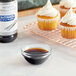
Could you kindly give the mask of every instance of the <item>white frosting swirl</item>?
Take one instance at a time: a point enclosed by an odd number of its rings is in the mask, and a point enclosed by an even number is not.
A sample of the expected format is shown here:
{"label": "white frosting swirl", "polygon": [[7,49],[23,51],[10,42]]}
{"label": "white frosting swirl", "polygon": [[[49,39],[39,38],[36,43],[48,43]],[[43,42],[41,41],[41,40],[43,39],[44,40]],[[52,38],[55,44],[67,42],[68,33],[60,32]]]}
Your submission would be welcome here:
{"label": "white frosting swirl", "polygon": [[73,12],[72,7],[61,20],[60,22],[69,24],[70,25],[76,25],[76,14]]}
{"label": "white frosting swirl", "polygon": [[58,13],[58,12],[52,5],[50,1],[51,0],[48,0],[46,5],[42,8],[41,8],[37,14],[37,15],[46,16],[55,17]]}
{"label": "white frosting swirl", "polygon": [[60,6],[63,6],[67,8],[76,7],[76,0],[63,0],[60,2]]}

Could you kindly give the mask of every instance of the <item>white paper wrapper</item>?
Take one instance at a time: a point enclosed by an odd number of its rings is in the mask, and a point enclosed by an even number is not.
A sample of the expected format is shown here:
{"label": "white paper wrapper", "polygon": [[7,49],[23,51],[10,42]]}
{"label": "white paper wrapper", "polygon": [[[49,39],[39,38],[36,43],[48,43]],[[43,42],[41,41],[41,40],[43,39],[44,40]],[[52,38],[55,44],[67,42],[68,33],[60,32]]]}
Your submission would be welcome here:
{"label": "white paper wrapper", "polygon": [[58,17],[53,19],[44,19],[37,17],[38,23],[39,28],[42,30],[53,30],[57,29],[60,17],[60,14],[58,14]]}
{"label": "white paper wrapper", "polygon": [[76,38],[76,27],[68,27],[60,25],[59,24],[59,28],[61,29],[61,35],[65,38],[71,39]]}

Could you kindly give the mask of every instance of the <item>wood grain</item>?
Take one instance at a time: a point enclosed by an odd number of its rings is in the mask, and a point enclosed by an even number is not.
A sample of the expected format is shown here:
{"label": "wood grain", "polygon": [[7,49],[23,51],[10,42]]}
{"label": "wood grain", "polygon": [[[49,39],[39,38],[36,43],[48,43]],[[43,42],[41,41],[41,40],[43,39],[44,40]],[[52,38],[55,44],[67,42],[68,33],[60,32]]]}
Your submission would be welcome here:
{"label": "wood grain", "polygon": [[[27,10],[21,11],[18,12],[18,17],[22,17],[32,15],[36,14],[41,7],[40,8],[36,8]],[[58,5],[52,5],[57,9],[58,9]]]}

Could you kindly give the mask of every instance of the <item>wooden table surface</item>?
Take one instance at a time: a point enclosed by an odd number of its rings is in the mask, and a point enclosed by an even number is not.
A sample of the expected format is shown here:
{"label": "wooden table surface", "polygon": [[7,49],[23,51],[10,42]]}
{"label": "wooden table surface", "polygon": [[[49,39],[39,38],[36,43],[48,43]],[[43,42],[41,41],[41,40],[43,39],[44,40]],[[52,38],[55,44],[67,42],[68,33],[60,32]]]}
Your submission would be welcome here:
{"label": "wooden table surface", "polygon": [[[19,11],[18,16],[19,17],[27,16],[32,15],[33,15],[41,8],[36,8],[27,10]],[[58,9],[58,5],[57,4],[52,6],[54,6],[54,7]]]}

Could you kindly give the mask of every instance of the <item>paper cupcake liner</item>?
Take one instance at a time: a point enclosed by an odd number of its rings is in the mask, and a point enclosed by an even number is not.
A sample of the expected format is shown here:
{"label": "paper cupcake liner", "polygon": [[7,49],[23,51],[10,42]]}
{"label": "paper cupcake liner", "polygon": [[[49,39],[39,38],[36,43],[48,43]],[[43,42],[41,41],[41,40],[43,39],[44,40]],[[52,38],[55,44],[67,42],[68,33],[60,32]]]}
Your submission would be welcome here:
{"label": "paper cupcake liner", "polygon": [[61,33],[62,37],[69,39],[71,39],[76,38],[76,27],[67,27],[60,25],[59,26],[61,30]]}
{"label": "paper cupcake liner", "polygon": [[57,18],[51,19],[44,19],[37,17],[38,23],[39,28],[42,30],[53,30],[57,29],[59,20],[60,18],[60,13]]}

